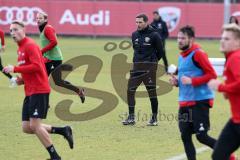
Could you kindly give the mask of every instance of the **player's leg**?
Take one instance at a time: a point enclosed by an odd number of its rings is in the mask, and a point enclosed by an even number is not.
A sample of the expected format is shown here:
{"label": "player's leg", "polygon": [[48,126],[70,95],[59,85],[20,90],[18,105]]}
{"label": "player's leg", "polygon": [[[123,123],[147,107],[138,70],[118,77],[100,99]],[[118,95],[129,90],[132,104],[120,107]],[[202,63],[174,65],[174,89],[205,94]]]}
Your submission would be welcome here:
{"label": "player's leg", "polygon": [[[36,118],[45,119],[47,116],[49,100],[49,94],[47,93],[45,94],[37,94],[30,96],[29,100],[30,100],[29,104],[30,104],[29,114],[30,118]],[[43,127],[48,133],[53,134],[58,134],[63,136],[68,142],[71,149],[73,148],[73,141],[72,130],[70,126],[61,127],[57,127],[46,124],[41,123],[41,127]],[[31,122],[30,125],[31,127]]]}
{"label": "player's leg", "polygon": [[72,71],[72,66],[67,64],[62,64],[62,61],[58,60],[60,61],[52,61],[52,66],[53,64],[54,70],[52,72],[52,76],[55,84],[58,86],[68,89],[76,93],[77,93],[80,98],[82,103],[86,102],[85,101],[85,94],[84,89],[81,89],[74,85],[69,82],[62,79],[62,71]]}
{"label": "player's leg", "polygon": [[188,160],[196,160],[196,151],[192,140],[193,128],[191,113],[191,108],[189,107],[182,107],[179,109],[178,118],[179,130],[180,130],[182,142],[183,142],[185,152]]}
{"label": "player's leg", "polygon": [[207,101],[199,101],[201,102],[197,102],[196,106],[194,106],[192,114],[193,114],[194,119],[193,123],[194,127],[194,130],[196,134],[196,137],[199,142],[208,146],[211,148],[213,148],[216,142],[216,139],[213,138],[208,135],[208,131],[210,128],[209,111],[210,107]]}
{"label": "player's leg", "polygon": [[152,116],[150,120],[147,125],[150,126],[155,126],[159,125],[157,123],[158,105],[158,102],[156,88],[156,79],[157,65],[156,67],[153,63],[153,66],[150,67],[149,70],[148,74],[144,77],[144,81],[143,82],[147,90],[150,100],[151,104]]}
{"label": "player's leg", "polygon": [[48,132],[42,125],[42,120],[39,118],[30,118],[30,127],[32,130],[36,135],[43,145],[47,150],[49,153],[52,160],[59,160],[61,159],[54,147],[52,141]]}
{"label": "player's leg", "polygon": [[[42,127],[44,127],[47,131],[48,133],[53,134],[57,134],[61,135],[69,141],[68,139],[70,139],[69,136],[71,136],[72,132],[72,130],[70,126],[60,127],[55,127],[47,124],[43,124],[42,122]],[[22,128],[24,133],[30,134],[34,134],[34,131],[32,130],[30,126],[30,122],[28,121],[23,121],[22,124]],[[73,144],[70,143],[69,146],[70,144],[70,148],[73,148]]]}
{"label": "player's leg", "polygon": [[[41,141],[47,149],[51,155],[51,159],[58,160],[60,160],[60,158],[56,152],[53,146],[47,130],[41,125],[41,122],[39,118],[30,118],[32,113],[32,107],[35,102],[34,100],[33,102],[31,96],[26,96],[23,103],[22,114],[22,129],[24,133],[31,134],[36,134]],[[36,109],[33,109],[37,112],[33,112],[35,113],[39,113]],[[39,114],[37,115],[34,116],[39,116]]]}
{"label": "player's leg", "polygon": [[215,160],[232,160],[229,158],[231,154],[232,153],[239,147],[240,143],[240,125],[239,125],[235,127],[233,123],[232,123],[230,119],[229,121],[225,126],[221,133],[219,138],[218,139],[214,148],[213,154],[212,155],[212,159]]}
{"label": "player's leg", "polygon": [[29,120],[30,122],[29,107],[29,101],[30,103],[29,98],[29,96],[26,96],[24,99],[23,103],[22,112],[22,131],[25,133],[30,134],[34,134],[34,133],[30,127],[30,123]]}
{"label": "player's leg", "polygon": [[122,121],[123,125],[134,125],[135,123],[135,94],[138,87],[141,83],[142,81],[142,77],[140,76],[144,73],[143,72],[136,70],[131,70],[130,73],[130,77],[128,81],[127,98],[128,104],[128,108],[129,114],[126,120]]}
{"label": "player's leg", "polygon": [[45,66],[47,73],[48,76],[51,74],[53,65],[52,62],[53,61],[48,61],[50,62],[46,62],[45,65]]}

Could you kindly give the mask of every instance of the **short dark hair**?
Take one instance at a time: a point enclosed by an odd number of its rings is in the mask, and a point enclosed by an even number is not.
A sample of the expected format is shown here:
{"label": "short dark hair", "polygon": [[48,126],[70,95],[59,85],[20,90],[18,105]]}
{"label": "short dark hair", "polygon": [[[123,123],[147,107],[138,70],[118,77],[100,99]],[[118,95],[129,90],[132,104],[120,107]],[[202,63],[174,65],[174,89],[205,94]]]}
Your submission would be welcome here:
{"label": "short dark hair", "polygon": [[16,24],[22,27],[23,28],[25,28],[25,26],[23,22],[16,20],[15,20],[10,23],[12,24]]}
{"label": "short dark hair", "polygon": [[153,14],[155,14],[159,15],[159,12],[157,11],[153,11]]}
{"label": "short dark hair", "polygon": [[186,35],[190,38],[194,38],[195,36],[195,30],[193,26],[185,25],[187,26],[185,26],[181,28],[180,28],[179,32],[182,32],[184,34],[188,34]]}
{"label": "short dark hair", "polygon": [[145,22],[148,22],[148,18],[146,14],[139,14],[135,17],[138,18],[143,18],[144,23]]}
{"label": "short dark hair", "polygon": [[230,16],[229,21],[230,24],[233,19],[235,24],[236,23],[238,26],[239,22],[237,18],[237,17],[234,16]]}

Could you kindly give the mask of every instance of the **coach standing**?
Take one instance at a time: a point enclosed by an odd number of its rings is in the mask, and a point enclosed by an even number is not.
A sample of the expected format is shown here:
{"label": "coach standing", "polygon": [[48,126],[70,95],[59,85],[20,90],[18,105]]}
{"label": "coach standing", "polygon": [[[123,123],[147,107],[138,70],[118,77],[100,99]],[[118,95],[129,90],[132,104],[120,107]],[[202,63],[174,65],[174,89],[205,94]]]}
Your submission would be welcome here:
{"label": "coach standing", "polygon": [[165,48],[166,42],[167,37],[168,39],[169,34],[167,25],[165,21],[164,22],[161,16],[160,16],[158,11],[154,11],[153,14],[153,22],[151,24],[152,27],[157,30],[157,31],[161,37],[163,45],[163,51],[164,51],[162,56],[165,67],[165,71],[167,72],[168,66],[168,62],[166,54],[166,46]]}
{"label": "coach standing", "polygon": [[136,19],[137,30],[132,33],[132,42],[134,51],[133,64],[133,68],[130,72],[130,78],[128,82],[127,98],[128,100],[129,114],[127,120],[123,121],[123,125],[135,125],[135,94],[137,89],[139,85],[143,82],[148,92],[151,103],[152,112],[152,116],[148,124],[150,126],[156,126],[157,124],[158,102],[156,90],[156,75],[158,62],[161,58],[163,54],[163,49],[161,37],[159,35],[148,23],[148,17],[144,14],[139,14]]}

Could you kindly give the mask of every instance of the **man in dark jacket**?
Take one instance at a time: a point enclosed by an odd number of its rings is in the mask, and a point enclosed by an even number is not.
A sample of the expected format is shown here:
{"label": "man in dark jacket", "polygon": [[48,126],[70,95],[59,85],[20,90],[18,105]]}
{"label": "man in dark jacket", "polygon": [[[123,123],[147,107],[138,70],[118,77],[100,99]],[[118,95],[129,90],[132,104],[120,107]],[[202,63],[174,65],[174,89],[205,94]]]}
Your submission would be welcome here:
{"label": "man in dark jacket", "polygon": [[136,31],[132,33],[132,42],[134,51],[133,64],[133,68],[130,72],[130,78],[128,82],[128,88],[127,92],[129,111],[129,115],[127,119],[123,121],[123,125],[135,125],[135,96],[136,90],[141,83],[143,82],[148,92],[151,103],[152,111],[152,116],[148,124],[150,126],[156,126],[157,124],[158,103],[156,89],[156,75],[158,62],[161,58],[163,54],[163,50],[162,41],[160,36],[148,23],[148,18],[145,14],[141,14],[136,17],[136,23],[137,27],[138,27]]}
{"label": "man in dark jacket", "polygon": [[163,45],[164,53],[162,59],[163,57],[163,61],[165,66],[166,73],[167,71],[168,61],[166,56],[165,41],[168,38],[169,34],[167,26],[165,21],[163,21],[161,17],[158,12],[159,11],[154,11],[153,14],[153,23],[152,21],[151,26],[155,29],[156,29],[160,36],[161,36]]}

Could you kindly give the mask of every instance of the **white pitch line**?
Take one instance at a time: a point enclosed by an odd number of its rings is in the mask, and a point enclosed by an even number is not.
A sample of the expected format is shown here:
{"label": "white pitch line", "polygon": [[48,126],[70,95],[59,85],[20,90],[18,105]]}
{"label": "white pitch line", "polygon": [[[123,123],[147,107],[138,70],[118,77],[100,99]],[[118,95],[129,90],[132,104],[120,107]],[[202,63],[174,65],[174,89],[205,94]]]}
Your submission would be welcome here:
{"label": "white pitch line", "polygon": [[[166,159],[167,160],[184,160],[186,157],[185,153],[183,154],[182,154]],[[210,148],[206,147],[202,147],[200,148],[199,148],[196,150],[197,154],[204,152]]]}

